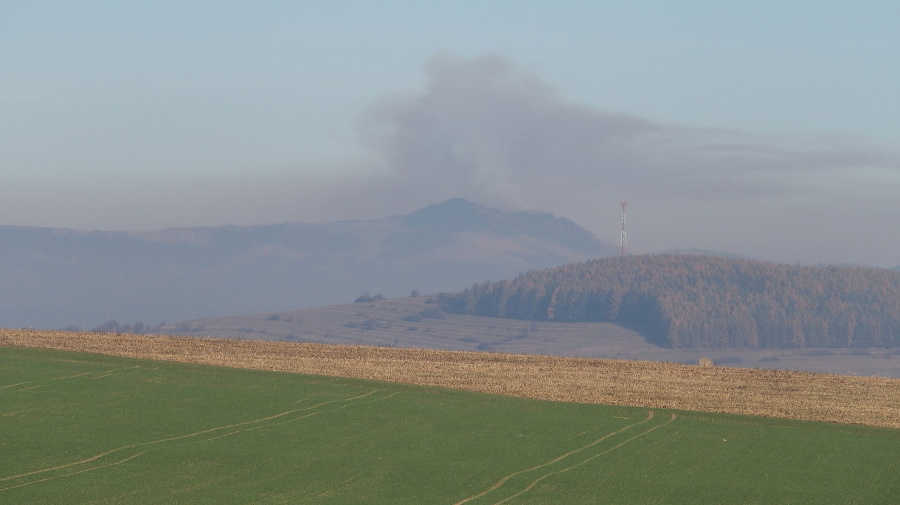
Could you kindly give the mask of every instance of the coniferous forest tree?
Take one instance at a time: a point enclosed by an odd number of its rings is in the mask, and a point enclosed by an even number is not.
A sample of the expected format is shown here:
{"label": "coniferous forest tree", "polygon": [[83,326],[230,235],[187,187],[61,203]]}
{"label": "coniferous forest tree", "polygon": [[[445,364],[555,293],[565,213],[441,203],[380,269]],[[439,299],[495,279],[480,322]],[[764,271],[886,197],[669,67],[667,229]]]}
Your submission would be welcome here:
{"label": "coniferous forest tree", "polygon": [[511,280],[479,283],[460,293],[441,295],[445,310],[459,313],[529,320],[574,322],[607,321],[636,329],[657,345],[675,348],[723,347],[794,348],[830,347],[900,347],[900,272],[883,269],[843,266],[796,266],[705,255],[640,255],[612,257],[527,273]]}

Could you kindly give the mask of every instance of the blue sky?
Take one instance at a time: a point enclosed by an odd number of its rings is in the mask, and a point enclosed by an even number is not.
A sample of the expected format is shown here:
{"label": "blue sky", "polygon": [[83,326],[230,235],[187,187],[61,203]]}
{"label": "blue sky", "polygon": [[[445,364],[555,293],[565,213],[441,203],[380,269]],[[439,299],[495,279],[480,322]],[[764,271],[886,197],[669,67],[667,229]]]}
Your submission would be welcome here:
{"label": "blue sky", "polygon": [[753,1],[516,2],[318,1],[274,2],[210,1],[4,1],[0,1],[0,162],[0,224],[107,229],[134,229],[381,217],[457,196],[500,207],[551,212],[574,220],[608,241],[618,240],[618,201],[629,199],[631,249],[650,252],[676,248],[708,248],[791,262],[850,262],[889,266],[900,265],[900,234],[891,227],[900,212],[900,63],[900,3],[889,1]]}

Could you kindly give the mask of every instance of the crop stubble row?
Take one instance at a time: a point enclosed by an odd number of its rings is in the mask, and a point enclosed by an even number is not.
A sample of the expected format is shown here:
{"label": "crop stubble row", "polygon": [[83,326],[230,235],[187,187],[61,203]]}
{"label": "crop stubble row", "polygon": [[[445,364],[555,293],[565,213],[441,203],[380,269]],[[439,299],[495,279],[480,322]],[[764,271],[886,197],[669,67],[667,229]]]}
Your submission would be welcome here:
{"label": "crop stubble row", "polygon": [[349,377],[454,388],[537,399],[742,414],[900,428],[900,379],[722,367],[697,366],[655,362],[484,353],[259,341],[32,330],[0,330],[0,346],[37,347],[161,360],[278,371]]}

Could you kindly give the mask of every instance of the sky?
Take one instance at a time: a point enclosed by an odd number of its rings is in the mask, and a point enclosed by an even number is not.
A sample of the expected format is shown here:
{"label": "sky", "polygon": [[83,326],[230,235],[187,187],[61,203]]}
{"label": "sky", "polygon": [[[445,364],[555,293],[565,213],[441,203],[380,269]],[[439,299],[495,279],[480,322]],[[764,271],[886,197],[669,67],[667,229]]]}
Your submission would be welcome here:
{"label": "sky", "polygon": [[695,248],[731,252],[772,261],[807,264],[850,263],[887,267],[900,266],[900,98],[900,3],[893,1],[511,1],[87,1],[0,0],[0,224],[109,230],[132,230],[379,218],[404,213],[456,196],[501,209],[547,212],[573,220],[609,243],[618,244],[622,200],[628,201],[628,248],[635,254]]}

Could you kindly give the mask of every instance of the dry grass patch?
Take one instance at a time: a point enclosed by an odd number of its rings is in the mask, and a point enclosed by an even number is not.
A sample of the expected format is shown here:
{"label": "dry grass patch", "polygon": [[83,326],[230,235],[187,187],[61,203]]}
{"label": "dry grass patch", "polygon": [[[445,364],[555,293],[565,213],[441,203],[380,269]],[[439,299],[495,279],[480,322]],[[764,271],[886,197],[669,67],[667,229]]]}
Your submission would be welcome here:
{"label": "dry grass patch", "polygon": [[54,331],[0,330],[0,346],[38,347],[141,358],[289,372],[360,378],[471,390],[536,399],[678,409],[848,423],[900,428],[900,379],[675,364],[670,363],[391,348],[158,336],[143,336]]}

